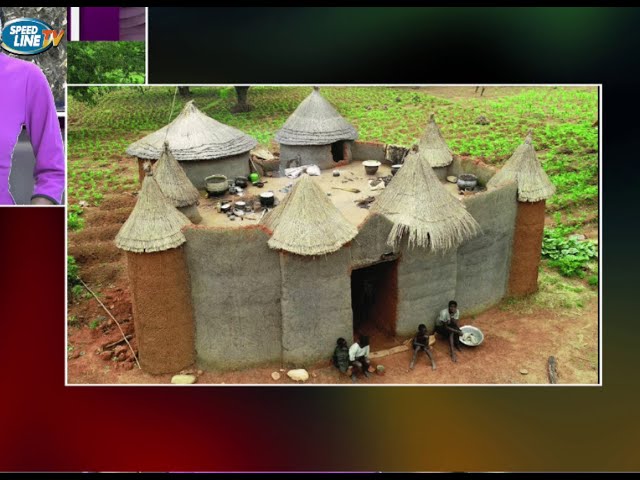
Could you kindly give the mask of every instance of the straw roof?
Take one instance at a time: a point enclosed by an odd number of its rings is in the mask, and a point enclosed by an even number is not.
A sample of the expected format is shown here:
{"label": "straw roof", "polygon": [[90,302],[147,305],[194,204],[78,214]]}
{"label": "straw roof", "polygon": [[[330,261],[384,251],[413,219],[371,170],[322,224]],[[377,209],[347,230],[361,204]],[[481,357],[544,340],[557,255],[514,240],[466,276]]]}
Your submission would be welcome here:
{"label": "straw roof", "polygon": [[320,94],[318,90],[314,89],[311,94],[304,99],[285,123],[283,127],[275,134],[275,140],[281,144],[290,145],[324,145],[343,140],[356,140],[358,136],[356,129],[344,119],[330,103]]}
{"label": "straw roof", "polygon": [[162,192],[175,207],[187,207],[198,203],[200,196],[198,191],[188,178],[184,171],[171,152],[167,142],[165,142],[163,151],[156,165],[155,172],[155,179]]}
{"label": "straw roof", "polygon": [[191,223],[184,215],[171,205],[169,201],[162,193],[152,173],[148,172],[143,182],[141,191],[133,211],[118,233],[115,240],[117,247],[130,252],[156,252],[178,247],[184,243],[186,239],[181,231],[182,227]]}
{"label": "straw roof", "polygon": [[416,153],[410,152],[404,164],[384,191],[380,194],[371,210],[388,218],[393,224],[387,243],[395,249],[399,247],[404,236],[408,235],[408,245],[412,248],[417,246],[437,251],[444,251],[459,246],[462,242],[475,236],[480,232],[480,226],[466,209],[462,202],[446,190],[430,167],[421,162]]}
{"label": "straw roof", "polygon": [[354,238],[358,232],[357,228],[349,222],[330,200],[325,193],[311,177],[305,175],[300,179],[278,207],[269,212],[260,222],[273,232],[268,244],[271,248],[284,250],[293,253],[306,256],[328,254],[336,251]]}
{"label": "straw roof", "polygon": [[195,106],[193,101],[189,101],[184,107],[181,113],[168,125],[152,133],[130,145],[127,150],[127,154],[145,159],[158,159],[164,149],[164,141],[168,142],[173,154],[178,161],[189,161],[211,159],[241,154],[249,151],[259,143],[252,137],[232,127],[223,124],[206,115]]}
{"label": "straw roof", "polygon": [[493,176],[486,186],[495,187],[510,181],[516,181],[518,190],[518,200],[522,202],[536,202],[547,199],[555,193],[556,189],[542,168],[532,144],[532,132],[530,131],[525,139],[524,143],[519,146],[500,171]]}
{"label": "straw roof", "polygon": [[419,150],[418,154],[420,159],[432,167],[443,167],[452,163],[453,157],[451,152],[438,126],[435,121],[435,114],[431,113],[429,122],[425,131],[419,142]]}

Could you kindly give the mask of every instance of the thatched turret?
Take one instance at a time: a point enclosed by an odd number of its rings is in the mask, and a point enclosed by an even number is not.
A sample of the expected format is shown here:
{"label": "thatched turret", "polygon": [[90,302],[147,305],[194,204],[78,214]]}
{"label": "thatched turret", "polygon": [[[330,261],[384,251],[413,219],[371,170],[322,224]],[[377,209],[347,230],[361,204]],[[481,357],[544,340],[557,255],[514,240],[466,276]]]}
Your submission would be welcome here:
{"label": "thatched turret", "polygon": [[155,167],[155,178],[157,183],[165,197],[188,218],[195,224],[199,223],[202,219],[198,211],[197,206],[199,202],[200,196],[199,192],[193,185],[186,175],[184,171],[171,152],[169,148],[168,142],[165,142],[163,152]]}
{"label": "thatched turret", "polygon": [[348,221],[329,199],[326,194],[311,177],[305,175],[300,179],[280,205],[265,216],[261,223],[273,232],[268,244],[272,248],[306,256],[322,255],[338,251],[342,247],[353,239],[358,233],[357,228]]}
{"label": "thatched turret", "polygon": [[186,240],[180,229],[191,222],[174,207],[162,193],[152,173],[148,171],[135,207],[116,237],[116,246],[126,251],[136,337],[141,366],[150,373],[174,373],[192,364],[195,360],[194,337],[194,326],[190,292],[190,281],[182,245]]}
{"label": "thatched turret", "polygon": [[526,295],[537,291],[537,283],[544,229],[546,199],[552,196],[555,192],[555,188],[544,171],[536,155],[532,142],[532,131],[529,131],[524,143],[519,146],[501,170],[488,182],[488,186],[498,187],[509,181],[515,181],[517,185],[518,210],[517,212],[508,288],[509,294],[516,296]]}
{"label": "thatched turret", "polygon": [[139,253],[164,251],[182,245],[186,240],[181,231],[182,227],[189,224],[189,220],[181,213],[177,211],[161,191],[152,173],[148,171],[136,204],[131,214],[120,230],[115,239],[117,247],[126,251]]}
{"label": "thatched turret", "polygon": [[520,145],[498,173],[488,182],[487,187],[500,185],[512,180],[516,181],[518,188],[518,201],[523,202],[537,202],[548,199],[555,193],[555,188],[544,171],[538,159],[534,148],[532,144],[532,131],[529,132],[525,139],[524,143]]}
{"label": "thatched turret", "polygon": [[314,88],[311,94],[304,99],[285,123],[283,127],[276,133],[275,140],[281,144],[292,145],[324,145],[343,140],[356,140],[358,136],[357,132],[320,93],[318,89]]}
{"label": "thatched turret", "polygon": [[175,158],[180,162],[191,182],[198,188],[204,188],[204,178],[217,172],[229,176],[249,174],[249,151],[257,145],[257,141],[252,137],[232,127],[223,124],[206,115],[195,106],[193,101],[189,101],[178,116],[169,124],[135,142],[128,147],[127,154],[137,157],[140,163],[146,159],[154,161],[160,158],[166,142]]}
{"label": "thatched turret", "polygon": [[433,112],[430,116],[429,122],[425,131],[419,142],[418,158],[432,167],[445,167],[451,164],[453,160],[452,154],[438,126],[435,121],[435,115]]}
{"label": "thatched turret", "polygon": [[394,224],[388,238],[388,244],[395,249],[399,248],[402,239],[407,234],[409,247],[418,247],[429,248],[434,251],[443,251],[455,248],[463,242],[479,233],[480,227],[461,202],[450,194],[440,182],[431,168],[419,160],[417,153],[411,153],[406,157],[404,165],[374,203],[372,212],[381,214]]}

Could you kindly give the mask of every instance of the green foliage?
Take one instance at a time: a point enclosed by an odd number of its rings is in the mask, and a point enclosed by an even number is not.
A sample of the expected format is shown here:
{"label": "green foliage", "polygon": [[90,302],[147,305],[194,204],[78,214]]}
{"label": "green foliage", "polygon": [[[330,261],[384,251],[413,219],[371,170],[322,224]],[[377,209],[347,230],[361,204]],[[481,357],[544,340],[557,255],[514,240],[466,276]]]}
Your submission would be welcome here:
{"label": "green foliage", "polygon": [[68,224],[68,229],[72,231],[80,230],[84,225],[84,219],[81,218],[78,213],[73,212],[69,212],[67,226]]}
{"label": "green foliage", "polygon": [[79,268],[76,262],[74,257],[70,255],[67,255],[67,282],[70,287],[79,283]]}
{"label": "green foliage", "polygon": [[97,328],[99,326],[100,322],[99,320],[93,320],[88,324],[89,328],[93,330]]}
{"label": "green foliage", "polygon": [[597,249],[594,243],[589,241],[580,241],[570,238],[566,238],[562,229],[545,229],[542,248],[542,255],[549,260],[549,266],[557,268],[562,275],[570,277],[573,276],[584,277],[585,273],[585,268],[588,262],[597,256]]}
{"label": "green foliage", "polygon": [[588,284],[591,286],[598,286],[599,282],[598,275],[592,275],[588,277]]}
{"label": "green foliage", "polygon": [[[125,84],[144,83],[145,77],[145,42],[67,42],[68,66],[68,83],[74,84]],[[91,100],[99,91],[98,89],[86,88],[72,91],[72,95],[77,95],[77,99]]]}

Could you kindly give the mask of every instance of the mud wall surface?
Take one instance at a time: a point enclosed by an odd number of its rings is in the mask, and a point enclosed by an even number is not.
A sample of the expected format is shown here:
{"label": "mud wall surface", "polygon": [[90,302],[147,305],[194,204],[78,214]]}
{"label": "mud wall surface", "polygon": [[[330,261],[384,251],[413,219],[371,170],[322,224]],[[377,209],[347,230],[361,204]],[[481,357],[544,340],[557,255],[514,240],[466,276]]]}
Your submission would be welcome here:
{"label": "mud wall surface", "polygon": [[192,206],[180,207],[176,208],[182,213],[194,224],[199,224],[202,220],[200,213],[196,205],[190,205]]}
{"label": "mud wall surface", "polygon": [[409,249],[405,244],[402,248],[402,255],[399,261],[398,270],[398,306],[397,335],[410,335],[415,333],[419,324],[423,322],[431,333],[434,328],[435,320],[440,310],[447,307],[448,301],[454,299],[456,288],[456,278],[457,256],[455,251],[449,252],[444,255],[440,253],[434,253],[422,248]]}
{"label": "mud wall surface", "polygon": [[231,180],[237,176],[248,176],[250,172],[249,163],[249,153],[247,152],[242,154],[215,159],[194,161],[181,161],[179,162],[190,180],[197,189],[205,189],[205,183],[204,179],[208,176],[215,174],[221,174],[226,176]]}
{"label": "mud wall surface", "polygon": [[207,368],[222,369],[240,368],[281,360],[281,280],[279,254],[267,247],[268,235],[255,226],[239,230],[207,229],[187,226],[184,231],[187,240],[185,249],[192,287],[192,299],[196,328],[196,347],[198,363]]}
{"label": "mud wall surface", "polygon": [[332,169],[340,164],[333,161],[331,150],[331,145],[321,145],[301,146],[280,144],[280,168],[282,173],[287,168],[290,161],[297,159],[301,165],[316,165],[321,169]]}
{"label": "mud wall surface", "polygon": [[359,228],[359,233],[351,243],[351,263],[353,268],[358,268],[376,263],[382,260],[383,255],[389,253],[394,253],[392,247],[387,245],[387,239],[392,227],[392,223],[384,217],[378,214],[370,214]]}
{"label": "mud wall surface", "polygon": [[444,181],[449,174],[449,166],[445,166],[447,167],[432,167],[432,169],[440,181]]}
{"label": "mud wall surface", "polygon": [[500,301],[506,293],[517,207],[515,182],[499,189],[478,193],[465,199],[467,209],[481,226],[482,234],[466,242],[457,249],[457,260],[456,300],[462,315],[480,311]]}
{"label": "mud wall surface", "polygon": [[545,209],[545,201],[531,203],[525,202],[518,202],[515,232],[513,242],[513,252],[511,260],[508,291],[510,295],[519,296],[526,295],[537,291],[538,270],[541,257],[541,249],[544,231]]}
{"label": "mud wall surface", "polygon": [[382,143],[372,142],[354,141],[352,147],[352,157],[354,161],[375,160],[382,162],[385,162],[385,144]]}
{"label": "mud wall surface", "polygon": [[350,249],[345,247],[335,253],[320,257],[306,257],[283,253],[279,256],[282,274],[282,337],[283,361],[290,366],[303,367],[322,359],[330,359],[338,337],[344,337],[349,342],[352,337],[351,285],[350,276]]}
{"label": "mud wall surface", "polygon": [[128,272],[131,288],[134,322],[141,366],[146,371],[153,374],[176,373],[192,364],[195,360],[194,341],[194,329],[188,272],[183,247],[155,253],[135,253],[127,252]]}
{"label": "mud wall surface", "polygon": [[490,179],[497,173],[495,168],[480,161],[468,158],[464,158],[454,155],[452,163],[447,168],[447,173],[444,178],[449,175],[458,176],[463,173],[467,173],[475,175],[478,179],[480,185],[485,186]]}

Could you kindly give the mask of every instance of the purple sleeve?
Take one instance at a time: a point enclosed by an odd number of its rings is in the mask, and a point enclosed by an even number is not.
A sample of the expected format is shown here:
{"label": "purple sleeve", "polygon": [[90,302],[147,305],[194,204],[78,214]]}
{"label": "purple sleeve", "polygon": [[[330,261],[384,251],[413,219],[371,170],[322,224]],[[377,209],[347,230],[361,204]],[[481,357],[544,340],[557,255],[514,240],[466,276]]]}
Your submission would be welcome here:
{"label": "purple sleeve", "polygon": [[26,129],[29,134],[36,160],[34,171],[34,177],[35,183],[32,198],[37,197],[47,198],[57,204],[61,203],[65,180],[65,165],[63,141],[52,92],[45,76],[41,70],[38,68],[31,71],[27,84],[27,97],[25,117]]}

